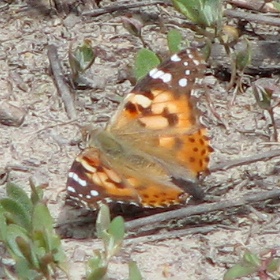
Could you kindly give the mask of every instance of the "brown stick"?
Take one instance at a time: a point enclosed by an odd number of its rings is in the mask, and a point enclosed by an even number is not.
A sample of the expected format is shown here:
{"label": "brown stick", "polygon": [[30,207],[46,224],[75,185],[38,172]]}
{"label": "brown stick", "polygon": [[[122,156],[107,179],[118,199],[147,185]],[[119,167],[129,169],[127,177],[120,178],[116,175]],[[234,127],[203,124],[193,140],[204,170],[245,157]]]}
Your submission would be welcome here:
{"label": "brown stick", "polygon": [[48,45],[48,56],[54,79],[58,92],[60,95],[64,104],[68,117],[68,118],[72,119],[76,119],[76,117],[77,117],[73,99],[69,88],[65,82],[63,77],[64,77],[61,66],[59,62],[56,46],[52,45]]}
{"label": "brown stick", "polygon": [[210,203],[194,206],[188,206],[184,208],[167,212],[162,213],[147,217],[138,219],[132,221],[126,222],[126,230],[129,231],[140,229],[143,231],[145,226],[152,226],[156,224],[172,220],[173,219],[178,219],[185,218],[189,216],[202,214],[212,212],[212,211],[223,210],[230,208],[237,207],[266,200],[280,197],[280,189],[273,189],[275,190],[264,192],[260,192],[256,194],[245,194],[242,198],[233,200],[227,200],[215,203]]}
{"label": "brown stick", "polygon": [[224,15],[230,18],[237,18],[251,22],[253,21],[254,22],[276,26],[280,26],[280,21],[279,17],[275,17],[257,14],[248,13],[240,11],[232,10],[225,10],[224,13]]}
{"label": "brown stick", "polygon": [[132,244],[137,244],[151,242],[159,241],[173,238],[172,239],[188,235],[199,234],[206,234],[219,228],[218,226],[214,225],[212,226],[201,226],[193,228],[187,228],[179,230],[173,230],[169,232],[163,233],[159,233],[155,235],[150,235],[133,238],[126,238],[124,241],[124,246],[128,246]]}
{"label": "brown stick", "polygon": [[261,12],[279,13],[279,11],[275,8],[274,7],[272,3],[265,3],[264,1],[260,0],[249,1],[247,0],[228,0],[227,3],[228,3],[236,7],[237,7],[250,10]]}
{"label": "brown stick", "polygon": [[82,16],[93,16],[91,17],[97,16],[108,13],[116,12],[117,11],[121,11],[125,9],[130,9],[147,6],[161,4],[169,4],[170,6],[170,3],[163,1],[153,0],[155,1],[151,1],[143,2],[144,1],[134,3],[130,3],[126,2],[120,3],[116,5],[113,5],[102,8],[96,9],[92,11],[87,11],[82,13]]}
{"label": "brown stick", "polygon": [[280,156],[280,149],[276,149],[271,151],[261,153],[256,155],[247,157],[240,159],[230,161],[219,164],[214,165],[209,171],[212,172],[220,171],[224,171],[231,168],[238,166],[250,164],[259,161],[266,161],[272,158]]}

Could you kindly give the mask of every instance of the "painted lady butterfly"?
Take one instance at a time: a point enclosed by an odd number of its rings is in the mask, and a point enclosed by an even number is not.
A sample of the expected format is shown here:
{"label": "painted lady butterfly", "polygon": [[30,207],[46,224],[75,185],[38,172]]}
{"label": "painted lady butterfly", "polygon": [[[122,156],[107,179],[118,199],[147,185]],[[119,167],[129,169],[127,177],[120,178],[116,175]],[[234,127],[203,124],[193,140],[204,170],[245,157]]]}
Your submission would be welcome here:
{"label": "painted lady butterfly", "polygon": [[198,174],[207,170],[209,156],[212,151],[206,133],[206,129],[201,127],[193,98],[190,94],[199,86],[197,79],[203,78],[204,74],[205,64],[196,49],[188,49],[172,56],[157,68],[150,71],[148,75],[139,82],[131,92],[127,95],[117,111],[104,130],[98,129],[91,132],[87,148],[77,156],[69,172],[67,184],[68,197],[78,205],[89,208],[97,208],[101,202],[109,203],[115,202],[132,204],[143,207],[166,207],[173,205],[185,203],[190,196],[192,189],[196,189]]}

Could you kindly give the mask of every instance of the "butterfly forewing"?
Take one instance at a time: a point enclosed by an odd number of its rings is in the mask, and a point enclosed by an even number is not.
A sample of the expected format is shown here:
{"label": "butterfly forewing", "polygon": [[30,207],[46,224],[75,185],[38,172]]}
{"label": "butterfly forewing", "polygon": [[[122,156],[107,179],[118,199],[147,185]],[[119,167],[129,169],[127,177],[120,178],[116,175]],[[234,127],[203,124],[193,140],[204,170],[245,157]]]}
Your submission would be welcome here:
{"label": "butterfly forewing", "polygon": [[138,83],[132,91],[126,97],[120,108],[112,119],[107,128],[117,134],[125,134],[128,132],[138,132],[144,128],[160,131],[159,130],[187,131],[197,124],[197,114],[194,102],[191,94],[199,85],[198,80],[202,78],[204,74],[205,64],[198,53],[193,49],[188,49],[174,55],[168,60],[158,67],[150,71],[148,75]]}
{"label": "butterfly forewing", "polygon": [[[207,137],[205,128],[201,127],[192,92],[199,87],[198,80],[204,77],[205,64],[196,50],[188,49],[175,55],[155,69],[151,70],[147,76],[138,83],[135,87],[126,97],[104,131],[96,135],[90,139],[90,147],[79,155],[71,168],[68,178],[67,188],[69,196],[81,204],[91,208],[96,208],[100,202],[116,202],[129,203],[145,207],[166,207],[171,205],[183,203],[189,195],[182,187],[182,181],[195,183],[199,173],[206,170],[209,162],[209,156],[212,151]],[[181,182],[178,186],[173,182]]]}
{"label": "butterfly forewing", "polygon": [[[185,176],[193,181],[200,172],[206,171],[209,161],[209,154],[213,151],[206,136],[206,131],[199,122],[199,113],[197,112],[195,99],[191,93],[201,87],[199,81],[204,77],[205,64],[198,52],[193,49],[188,49],[174,55],[166,62],[157,68],[150,71],[148,75],[136,85],[132,92],[127,95],[121,108],[109,124],[108,129],[125,141],[129,141],[133,145],[149,154],[162,158],[169,166],[184,165],[186,169]],[[180,170],[178,176],[183,176]]]}

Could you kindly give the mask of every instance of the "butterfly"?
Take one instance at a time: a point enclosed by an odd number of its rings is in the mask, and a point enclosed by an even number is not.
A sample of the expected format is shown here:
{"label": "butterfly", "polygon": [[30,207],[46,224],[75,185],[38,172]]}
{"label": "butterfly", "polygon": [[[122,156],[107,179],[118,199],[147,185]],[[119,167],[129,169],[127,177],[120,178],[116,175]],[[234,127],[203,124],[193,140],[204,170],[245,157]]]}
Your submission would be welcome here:
{"label": "butterfly", "polygon": [[67,196],[77,205],[88,208],[95,209],[99,207],[101,203],[109,203],[113,202],[129,204],[150,208],[165,207],[186,203],[196,189],[199,174],[207,170],[210,155],[213,150],[210,145],[206,129],[199,123],[199,116],[192,92],[200,87],[198,80],[204,77],[205,63],[198,51],[192,47],[173,55],[159,66],[148,73],[146,77],[139,81],[131,92],[127,94],[114,115],[104,129],[96,129],[91,131],[88,139],[87,148],[80,153],[75,160],[68,174],[67,187]]}

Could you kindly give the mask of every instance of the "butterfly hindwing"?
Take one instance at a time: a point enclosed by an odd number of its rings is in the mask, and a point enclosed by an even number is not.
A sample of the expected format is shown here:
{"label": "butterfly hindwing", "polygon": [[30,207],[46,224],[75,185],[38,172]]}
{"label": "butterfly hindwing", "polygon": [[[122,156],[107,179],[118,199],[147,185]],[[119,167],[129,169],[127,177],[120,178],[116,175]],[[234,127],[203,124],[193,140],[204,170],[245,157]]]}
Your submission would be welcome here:
{"label": "butterfly hindwing", "polygon": [[[118,202],[137,205],[137,206],[150,207],[164,207],[181,203],[189,196],[180,189],[169,182],[162,182],[138,176],[133,177],[127,174],[125,177],[106,166],[100,155],[99,151],[92,148],[87,148],[76,158],[68,175],[67,188],[69,198],[73,200],[78,205],[95,209],[102,203]],[[79,188],[75,187],[79,184]]]}

